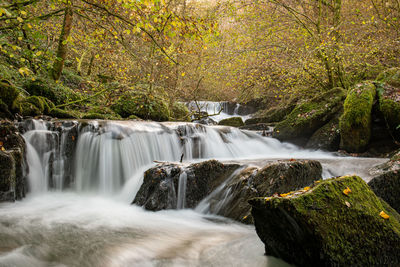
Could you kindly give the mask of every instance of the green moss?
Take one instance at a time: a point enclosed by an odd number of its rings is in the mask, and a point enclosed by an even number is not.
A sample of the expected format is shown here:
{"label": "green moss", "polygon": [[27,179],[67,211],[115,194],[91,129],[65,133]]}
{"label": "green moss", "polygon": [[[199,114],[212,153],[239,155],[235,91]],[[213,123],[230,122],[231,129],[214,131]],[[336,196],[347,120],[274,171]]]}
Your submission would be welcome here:
{"label": "green moss", "polygon": [[345,96],[343,88],[335,88],[313,98],[308,102],[300,104],[282,121],[277,124],[274,130],[273,136],[283,141],[297,139],[295,138],[309,137],[318,129],[328,122],[335,114],[341,110],[342,106],[342,102]]}
{"label": "green moss", "polygon": [[256,112],[253,117],[245,121],[245,124],[248,125],[260,123],[262,123],[279,122],[285,119],[287,115],[291,113],[296,106],[296,102],[297,101],[293,100],[288,103],[283,103],[285,104],[280,105]]}
{"label": "green moss", "polygon": [[190,121],[190,114],[188,109],[186,105],[182,103],[178,102],[174,102],[171,109],[171,116],[172,120],[177,121]]}
{"label": "green moss", "polygon": [[344,105],[344,112],[340,119],[339,125],[341,136],[340,148],[350,152],[361,152],[365,150],[371,137],[371,112],[376,93],[375,85],[371,82],[365,82],[357,85],[348,92]]}
{"label": "green moss", "polygon": [[35,96],[31,96],[27,98],[26,99],[25,101],[30,103],[36,106],[40,112],[41,113],[43,113],[45,108],[45,105],[47,105],[47,103],[45,103],[41,97]]}
{"label": "green moss", "polygon": [[0,80],[0,100],[1,100],[10,108],[12,107],[14,102],[18,96],[19,94],[19,92],[17,88],[12,85],[7,81],[6,80],[2,80],[1,82]]}
{"label": "green moss", "polygon": [[[347,176],[318,182],[313,188],[292,193],[285,197],[257,198],[250,201],[253,208],[252,214],[255,220],[256,228],[258,234],[265,244],[266,254],[276,256],[299,266],[382,266],[387,265],[396,266],[400,264],[400,229],[399,214],[383,201],[378,198],[361,178],[356,176]],[[380,215],[382,211],[389,215],[389,219],[384,219]],[[343,190],[350,189],[346,195]]]}
{"label": "green moss", "polygon": [[233,117],[225,119],[224,119],[219,122],[218,125],[222,125],[236,127],[240,127],[244,125],[243,121],[241,117]]}
{"label": "green moss", "polygon": [[60,83],[56,83],[49,79],[39,78],[33,81],[31,80],[26,81],[23,86],[26,91],[31,95],[42,96],[47,98],[57,105],[63,104],[71,100],[77,100],[80,96],[70,89],[71,88],[66,87]]}
{"label": "green moss", "polygon": [[131,90],[124,93],[113,106],[112,109],[116,112],[122,117],[126,118],[132,115],[135,115],[143,119],[148,119],[158,121],[165,121],[169,120],[169,111],[168,106],[163,98],[158,95],[155,95],[146,91],[138,90]]}
{"label": "green moss", "polygon": [[131,120],[142,120],[142,119],[135,115],[131,115],[126,119]]}
{"label": "green moss", "polygon": [[24,101],[19,102],[16,104],[17,108],[17,112],[23,116],[34,116],[41,115],[43,111],[44,110],[40,110],[36,105],[31,103],[24,100]]}
{"label": "green moss", "polygon": [[390,68],[392,69],[388,69],[382,72],[377,76],[376,80],[380,82],[384,82],[388,84],[396,87],[400,87],[400,68]]}
{"label": "green moss", "polygon": [[64,119],[75,119],[81,117],[72,111],[63,110],[58,108],[55,108],[51,110],[49,115],[50,115],[57,118]]}
{"label": "green moss", "polygon": [[84,114],[82,117],[82,119],[99,119],[106,120],[107,118],[107,116],[103,114],[95,113],[86,113],[88,114]]}

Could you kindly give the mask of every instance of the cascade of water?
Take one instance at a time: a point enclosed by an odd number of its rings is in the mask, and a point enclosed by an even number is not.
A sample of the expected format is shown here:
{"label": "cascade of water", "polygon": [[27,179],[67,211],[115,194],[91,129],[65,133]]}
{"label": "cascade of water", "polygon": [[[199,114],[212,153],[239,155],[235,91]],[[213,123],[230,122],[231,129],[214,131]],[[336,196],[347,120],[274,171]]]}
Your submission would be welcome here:
{"label": "cascade of water", "polygon": [[[213,127],[196,124],[186,123],[123,122],[87,122],[83,123],[71,122],[57,122],[45,124],[34,120],[33,126],[24,134],[27,144],[27,162],[31,170],[29,177],[32,192],[42,192],[50,189],[59,190],[70,188],[80,191],[90,191],[105,194],[114,194],[120,191],[125,186],[134,186],[135,188],[122,190],[126,192],[137,192],[141,184],[142,175],[137,175],[138,170],[142,172],[144,168],[152,165],[154,161],[179,161],[183,155],[184,161],[190,161],[198,159],[231,159],[307,157],[332,157],[325,153],[300,150],[293,145],[283,144],[277,140],[260,136],[254,133],[227,127]],[[138,181],[126,183],[132,179]]]}
{"label": "cascade of water", "polygon": [[188,109],[194,111],[199,112],[205,112],[210,115],[217,114],[211,117],[211,119],[217,122],[232,117],[242,117],[243,121],[251,117],[249,114],[245,115],[240,115],[239,112],[240,104],[236,104],[233,107],[232,103],[224,101],[223,102],[201,101],[196,102],[192,101],[192,102],[187,103]]}
{"label": "cascade of water", "polygon": [[177,202],[177,209],[184,209],[185,207],[186,191],[187,177],[187,173],[184,171],[180,174],[179,179],[178,191]]}

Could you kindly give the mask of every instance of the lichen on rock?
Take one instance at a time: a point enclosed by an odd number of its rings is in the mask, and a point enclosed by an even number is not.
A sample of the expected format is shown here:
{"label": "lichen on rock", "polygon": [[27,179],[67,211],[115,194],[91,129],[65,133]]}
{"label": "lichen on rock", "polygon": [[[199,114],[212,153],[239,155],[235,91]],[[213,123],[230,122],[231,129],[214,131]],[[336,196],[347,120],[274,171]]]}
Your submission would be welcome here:
{"label": "lichen on rock", "polygon": [[250,200],[257,233],[265,245],[265,251],[267,255],[275,256],[298,266],[396,266],[400,264],[400,215],[384,201],[380,200],[360,177],[354,176],[346,176],[317,182],[311,187],[277,197],[263,197]]}

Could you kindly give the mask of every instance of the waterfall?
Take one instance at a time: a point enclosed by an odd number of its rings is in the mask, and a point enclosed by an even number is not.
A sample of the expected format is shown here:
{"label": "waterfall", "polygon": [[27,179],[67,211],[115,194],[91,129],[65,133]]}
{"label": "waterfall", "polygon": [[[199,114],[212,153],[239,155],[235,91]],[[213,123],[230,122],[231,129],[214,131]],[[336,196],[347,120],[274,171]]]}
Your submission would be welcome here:
{"label": "waterfall", "polygon": [[233,103],[225,101],[220,102],[204,101],[191,101],[186,104],[190,110],[198,112],[203,112],[209,115],[217,114],[210,117],[213,121],[218,122],[225,119],[232,117],[241,117],[244,121],[249,118],[250,118],[250,114],[242,113],[240,111],[240,103]]}
{"label": "waterfall", "polygon": [[[61,191],[67,189],[80,192],[91,192],[109,195],[113,195],[122,191],[135,193],[139,190],[145,169],[154,165],[154,161],[179,161],[183,154],[183,161],[189,161],[214,158],[222,160],[268,158],[288,158],[292,157],[303,158],[324,158],[333,156],[326,153],[300,150],[294,145],[282,143],[275,139],[261,136],[249,131],[242,131],[236,128],[217,126],[206,126],[198,124],[187,123],[125,122],[112,121],[108,122],[86,121],[79,122],[75,121],[55,122],[29,121],[24,124],[26,131],[24,135],[27,145],[27,162],[30,168],[29,181],[32,194],[52,190]],[[178,195],[182,197],[184,193],[184,173],[181,180],[182,190]],[[184,207],[184,203],[179,203],[180,207]],[[130,189],[123,188],[130,185]]]}

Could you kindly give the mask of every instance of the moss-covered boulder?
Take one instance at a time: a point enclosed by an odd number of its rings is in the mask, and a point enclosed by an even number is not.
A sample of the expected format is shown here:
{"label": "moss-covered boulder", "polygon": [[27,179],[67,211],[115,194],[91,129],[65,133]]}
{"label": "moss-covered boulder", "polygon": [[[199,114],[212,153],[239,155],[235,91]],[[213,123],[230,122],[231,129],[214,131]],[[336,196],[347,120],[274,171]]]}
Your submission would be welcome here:
{"label": "moss-covered boulder", "polygon": [[397,88],[388,84],[376,83],[379,100],[379,109],[383,116],[387,125],[389,128],[393,136],[398,140],[400,140],[400,84]]}
{"label": "moss-covered boulder", "polygon": [[278,197],[271,197],[255,198],[250,201],[257,233],[265,245],[265,251],[267,255],[275,256],[298,266],[400,266],[400,215],[386,203],[378,198],[361,178],[356,176],[346,176],[322,181],[309,188]]}
{"label": "moss-covered boulder", "polygon": [[57,105],[63,104],[71,100],[77,100],[80,96],[74,92],[74,91],[60,83],[56,83],[49,79],[39,78],[33,81],[31,80],[26,81],[23,86],[28,93],[33,96],[42,96],[47,98]]}
{"label": "moss-covered boulder", "polygon": [[92,106],[87,112],[83,114],[82,119],[91,119],[110,120],[120,120],[121,118],[122,117],[111,109],[112,108],[101,106]]}
{"label": "moss-covered boulder", "polygon": [[79,114],[78,116],[75,112],[69,110],[65,110],[58,108],[53,108],[50,112],[50,116],[61,119],[75,119],[79,118]]}
{"label": "moss-covered boulder", "polygon": [[113,106],[112,109],[117,113],[124,118],[126,118],[132,115],[135,115],[143,119],[148,119],[158,121],[168,121],[170,114],[168,106],[166,102],[162,97],[148,92],[149,91],[135,90],[129,90],[124,93]]}
{"label": "moss-covered boulder", "polygon": [[300,104],[282,121],[277,123],[272,136],[282,141],[289,141],[301,144],[304,144],[313,133],[331,120],[335,114],[341,111],[342,107],[342,102],[345,97],[344,89],[340,88],[334,88],[313,98],[307,102]]}
{"label": "moss-covered boulder", "polygon": [[291,103],[279,105],[265,110],[261,110],[254,114],[252,118],[246,120],[245,123],[247,125],[262,123],[280,122],[280,121],[284,120],[287,115],[291,113],[296,106],[296,102],[289,102]]}
{"label": "moss-covered boulder", "polygon": [[336,151],[339,149],[340,139],[339,121],[338,117],[336,117],[315,132],[308,141],[305,148],[313,149],[317,149],[329,151]]}
{"label": "moss-covered boulder", "polygon": [[376,93],[375,85],[371,82],[364,82],[359,84],[358,84],[348,92],[344,105],[344,112],[340,119],[339,125],[341,137],[340,148],[349,152],[362,152],[366,149],[371,137],[371,113]]}
{"label": "moss-covered boulder", "polygon": [[188,107],[183,103],[178,102],[174,102],[171,108],[171,119],[174,121],[191,121],[190,114]]}
{"label": "moss-covered boulder", "polygon": [[19,94],[19,93],[18,89],[5,80],[1,80],[0,83],[0,99],[3,103],[7,105],[9,109],[12,108],[14,102],[17,98]]}
{"label": "moss-covered boulder", "polygon": [[400,68],[390,68],[380,73],[376,78],[377,81],[389,84],[390,85],[396,87],[400,87]]}
{"label": "moss-covered boulder", "polygon": [[243,121],[241,117],[233,117],[225,119],[219,121],[218,125],[228,126],[235,127],[239,127],[244,126],[244,125]]}

